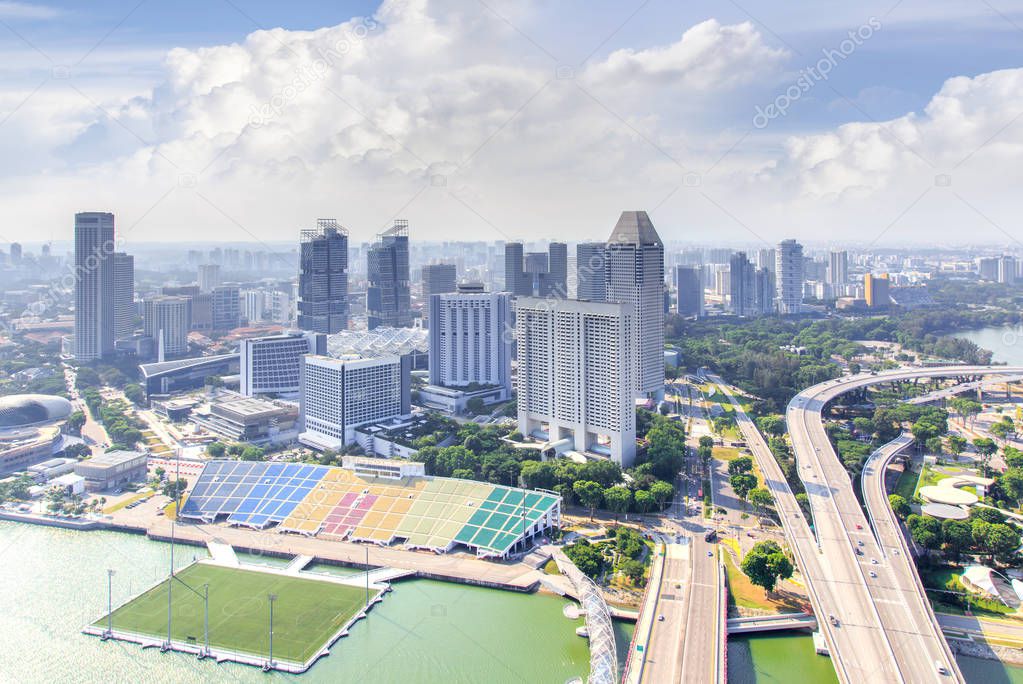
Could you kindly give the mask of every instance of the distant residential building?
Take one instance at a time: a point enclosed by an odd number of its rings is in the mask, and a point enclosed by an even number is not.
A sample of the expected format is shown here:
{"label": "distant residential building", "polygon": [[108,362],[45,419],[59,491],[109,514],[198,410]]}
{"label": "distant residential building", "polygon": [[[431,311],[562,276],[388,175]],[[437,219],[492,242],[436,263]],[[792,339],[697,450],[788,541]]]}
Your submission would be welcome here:
{"label": "distant residential building", "polygon": [[537,285],[537,291],[540,296],[567,297],[568,291],[568,259],[567,244],[560,242],[551,242],[548,247],[547,272],[539,275]]}
{"label": "distant residential building", "polygon": [[113,255],[114,251],[114,217],[113,213],[93,212],[75,214],[74,258],[75,264],[75,306],[74,357],[80,361],[92,361],[111,355],[115,349],[115,308]]}
{"label": "distant residential building", "polygon": [[527,278],[524,268],[524,255],[522,243],[514,242],[505,243],[504,252],[504,273],[505,291],[509,292],[515,296],[528,296],[532,294],[532,285],[531,280]]}
{"label": "distant residential building", "polygon": [[606,245],[607,261],[606,269],[607,301],[626,303],[633,319],[627,329],[631,343],[633,370],[629,375],[638,396],[662,396],[664,386],[664,316],[663,307],[664,253],[662,241],[645,211],[627,211],[622,213]]}
{"label": "distant residential building", "polygon": [[387,356],[372,358],[335,358],[318,355],[302,356],[300,438],[302,443],[317,449],[339,449],[355,441],[355,428],[365,424],[410,415],[411,411],[410,363],[407,357]]}
{"label": "distant residential building", "polygon": [[870,308],[885,308],[889,306],[891,302],[890,295],[890,282],[888,274],[884,274],[876,275],[868,273],[864,275],[864,288],[866,305]]}
{"label": "distant residential building", "polygon": [[367,323],[370,330],[381,326],[392,327],[409,327],[412,323],[410,288],[408,221],[396,220],[393,226],[379,236],[377,242],[372,245],[367,254],[367,272],[369,283],[367,290]]}
{"label": "distant residential building", "polygon": [[704,312],[704,294],[701,279],[701,268],[692,266],[676,266],[674,270],[674,279],[677,299],[676,308],[678,315],[685,317],[701,317]]}
{"label": "distant residential building", "polygon": [[558,242],[549,243],[547,252],[535,252],[523,253],[522,243],[505,243],[505,290],[516,296],[543,296],[565,298],[568,292],[568,263],[567,244]]}
{"label": "distant residential building", "polygon": [[279,323],[286,326],[292,325],[295,320],[294,305],[294,300],[290,291],[288,290],[277,288],[266,293],[266,298],[265,305],[267,318],[270,322]]}
{"label": "distant residential building", "polygon": [[982,257],[977,260],[977,267],[978,277],[982,280],[994,282],[998,280],[1000,261],[999,257]]}
{"label": "distant residential building", "polygon": [[829,255],[827,273],[827,283],[833,286],[842,285],[848,281],[848,253],[845,251],[831,251]]}
{"label": "distant residential building", "polygon": [[127,339],[133,336],[135,329],[136,308],[134,298],[134,257],[129,254],[117,252],[113,254],[114,282],[114,334],[115,340]]}
{"label": "distant residential building", "polygon": [[478,294],[452,293],[433,295],[430,302],[430,326],[429,378],[431,384],[449,387],[464,387],[472,385],[496,385],[506,389],[505,398],[511,394],[511,353],[513,337],[513,322],[510,293],[484,293]]}
{"label": "distant residential building", "polygon": [[602,242],[589,242],[576,245],[576,258],[577,282],[576,299],[592,301],[606,301],[606,245]]}
{"label": "distant residential building", "polygon": [[12,264],[17,264],[21,262],[23,253],[22,246],[21,244],[13,241],[10,245],[10,259]]}
{"label": "distant residential building", "polygon": [[326,355],[327,351],[327,336],[321,333],[295,331],[276,335],[242,339],[240,343],[240,393],[246,396],[253,396],[261,394],[282,394],[299,392],[300,385],[301,358],[306,354]]}
{"label": "distant residential building", "polygon": [[210,292],[222,284],[221,268],[220,264],[202,264],[198,266],[198,274],[197,281],[200,292]]}
{"label": "distant residential building", "polygon": [[754,312],[758,315],[772,314],[775,310],[775,300],[776,290],[774,273],[766,268],[757,268],[754,274]]}
{"label": "distant residential building", "polygon": [[998,283],[1012,284],[1016,282],[1018,274],[1018,267],[1016,258],[1009,255],[1003,255],[998,262]]}
{"label": "distant residential building", "polygon": [[249,324],[258,323],[264,321],[265,303],[265,293],[261,290],[246,290],[241,292],[241,317]]}
{"label": "distant residential building", "polygon": [[146,299],[143,304],[144,310],[144,333],[155,341],[158,354],[169,356],[185,354],[188,350],[188,334],[191,324],[191,302],[189,298],[163,295]]}
{"label": "distant residential building", "polygon": [[[576,300],[554,300],[528,297],[516,301],[516,336],[518,348],[517,390],[519,431],[546,440],[550,456],[568,450],[604,455],[625,467],[630,467],[635,457],[635,414],[631,351],[633,346],[629,328],[632,324],[631,305],[621,302],[588,302]],[[659,349],[659,359],[663,369],[663,349]]]}
{"label": "distant residential building", "polygon": [[802,309],[804,274],[803,246],[791,238],[780,242],[776,251],[776,265],[775,274],[778,311],[783,315],[800,313]]}
{"label": "distant residential building", "polygon": [[457,287],[457,273],[455,264],[445,263],[427,264],[422,267],[422,289],[424,299],[428,300],[432,295],[450,293],[455,291]]}
{"label": "distant residential building", "polygon": [[348,291],[348,256],[349,242],[347,230],[334,219],[318,219],[316,229],[302,231],[298,296],[298,327],[309,331],[331,334],[347,329],[349,312]]}
{"label": "distant residential building", "polygon": [[751,316],[757,313],[755,302],[755,268],[747,257],[745,252],[734,252],[730,258],[729,265],[729,279],[730,283],[729,310],[737,316]]}

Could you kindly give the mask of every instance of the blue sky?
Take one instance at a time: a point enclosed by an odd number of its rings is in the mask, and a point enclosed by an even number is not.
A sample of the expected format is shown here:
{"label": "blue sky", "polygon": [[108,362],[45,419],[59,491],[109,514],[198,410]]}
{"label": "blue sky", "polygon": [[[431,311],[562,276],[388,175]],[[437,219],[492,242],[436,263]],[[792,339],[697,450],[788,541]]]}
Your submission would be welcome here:
{"label": "blue sky", "polygon": [[[851,226],[899,224],[887,237],[925,238],[938,220],[951,241],[963,233],[961,221],[976,226],[983,239],[1014,241],[1006,227],[1017,208],[982,175],[1016,153],[1017,72],[1023,65],[1023,3],[1018,0],[894,0],[858,2],[700,2],[576,0],[391,0],[387,3],[247,0],[69,2],[44,2],[0,2],[0,153],[12,161],[0,174],[0,199],[16,198],[13,210],[28,232],[91,198],[100,177],[107,187],[98,196],[138,227],[138,239],[153,239],[167,227],[172,206],[201,222],[266,238],[303,225],[293,189],[249,215],[243,195],[252,183],[340,186],[335,213],[356,225],[352,232],[370,234],[414,196],[406,211],[430,236],[457,220],[503,237],[533,237],[561,227],[580,239],[618,205],[655,207],[679,238],[712,229],[736,240],[770,241],[833,224],[837,238],[859,237]],[[775,101],[810,67],[855,31],[871,24],[869,37],[762,128],[749,125],[754,112]],[[253,114],[302,75],[323,46],[347,34],[352,50],[307,83],[263,126],[252,126]],[[177,191],[155,211],[152,196],[135,200],[140,172],[154,182],[182,174],[199,176],[208,192],[198,198]],[[917,199],[930,178],[955,168],[958,194]],[[31,204],[56,186],[68,200],[58,208]],[[576,216],[573,204],[587,204],[590,186],[608,200]],[[417,188],[446,178],[444,202]],[[532,201],[544,217],[534,221],[518,208]],[[352,17],[375,17],[364,38]],[[312,201],[316,211],[331,211],[330,199]],[[1018,180],[1018,164],[998,175]],[[543,191],[554,184],[564,189],[556,198]],[[952,151],[945,137],[966,140]]]}

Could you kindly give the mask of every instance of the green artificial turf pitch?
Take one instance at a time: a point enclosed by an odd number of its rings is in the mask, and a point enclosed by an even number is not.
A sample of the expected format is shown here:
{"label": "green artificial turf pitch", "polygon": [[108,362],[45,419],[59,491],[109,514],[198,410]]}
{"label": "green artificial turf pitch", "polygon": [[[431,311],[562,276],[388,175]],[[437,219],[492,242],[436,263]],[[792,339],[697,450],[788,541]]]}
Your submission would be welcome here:
{"label": "green artificial turf pitch", "polygon": [[[203,585],[209,583],[209,633],[211,647],[243,652],[259,656],[267,656],[269,641],[269,593],[278,595],[274,607],[274,658],[304,663],[323,647],[333,634],[364,606],[365,589],[329,582],[205,564],[194,564],[177,573],[172,589],[172,636],[174,640],[202,645],[204,641]],[[161,637],[167,634],[168,587],[165,581],[112,612],[113,631],[126,631]],[[104,615],[94,626],[106,629],[108,617]],[[196,593],[189,590],[182,582],[195,589]]]}

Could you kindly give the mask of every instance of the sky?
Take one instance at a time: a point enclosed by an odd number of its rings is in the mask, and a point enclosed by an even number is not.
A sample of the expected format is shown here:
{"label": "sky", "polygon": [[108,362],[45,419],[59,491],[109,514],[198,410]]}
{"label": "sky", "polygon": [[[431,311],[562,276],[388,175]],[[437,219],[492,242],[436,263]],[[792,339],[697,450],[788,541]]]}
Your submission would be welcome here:
{"label": "sky", "polygon": [[125,241],[287,241],[321,217],[338,218],[357,242],[370,239],[397,218],[408,219],[413,240],[605,239],[622,209],[646,209],[665,240],[768,245],[790,236],[807,242],[875,246],[988,244],[1023,248],[1023,0],[754,1],[584,0],[396,0],[347,2],[234,0],[47,2],[0,2],[0,242],[70,239],[75,211],[113,211]]}

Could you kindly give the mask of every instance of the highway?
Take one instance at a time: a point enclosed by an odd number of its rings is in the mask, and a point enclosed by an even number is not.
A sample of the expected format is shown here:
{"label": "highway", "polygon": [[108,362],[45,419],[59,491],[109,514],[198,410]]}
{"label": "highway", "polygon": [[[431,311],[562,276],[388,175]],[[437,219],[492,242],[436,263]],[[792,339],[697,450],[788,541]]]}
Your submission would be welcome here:
{"label": "highway", "polygon": [[803,556],[819,553],[819,562],[804,568],[817,615],[836,615],[839,626],[820,620],[840,679],[849,682],[933,682],[964,681],[923,593],[919,590],[915,568],[903,552],[885,554],[883,547],[897,548],[886,542],[896,530],[881,528],[875,538],[855,496],[849,475],[832,448],[824,429],[822,412],[827,403],[845,392],[874,384],[937,377],[966,377],[997,374],[1020,374],[1021,368],[1001,367],[951,366],[899,370],[877,374],[862,374],[816,385],[795,396],[787,408],[786,421],[800,476],[807,491],[815,524],[817,550],[803,549]]}

